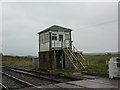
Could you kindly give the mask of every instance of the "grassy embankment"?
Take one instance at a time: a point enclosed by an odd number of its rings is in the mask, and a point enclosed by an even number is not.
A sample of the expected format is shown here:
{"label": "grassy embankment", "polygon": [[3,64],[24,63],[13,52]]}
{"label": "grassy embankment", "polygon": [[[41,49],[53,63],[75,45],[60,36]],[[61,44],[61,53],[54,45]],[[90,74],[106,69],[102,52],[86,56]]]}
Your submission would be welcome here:
{"label": "grassy embankment", "polygon": [[[113,57],[120,57],[120,55],[85,55],[84,57],[86,61],[87,66],[84,71],[91,72],[96,72],[107,73],[108,71],[108,63],[107,65],[106,62],[107,60],[107,64],[109,60],[109,59]],[[74,72],[78,72],[80,71],[76,70],[71,69],[73,70],[69,69],[65,69],[61,70],[55,70],[55,72],[59,72],[65,74],[66,75],[70,74]]]}
{"label": "grassy embankment", "polygon": [[3,65],[7,65],[12,66],[25,68],[30,69],[32,69],[32,57],[26,57],[12,56],[2,56],[2,63]]}
{"label": "grassy embankment", "polygon": [[[120,55],[86,55],[85,57],[84,55],[87,65],[88,63],[88,65],[85,70],[89,72],[100,72],[107,73],[108,71],[108,67],[106,63],[106,60],[108,60],[112,57],[120,57]],[[32,69],[32,59],[31,61],[32,57],[25,57],[11,56],[3,56],[2,59],[2,63],[3,65],[7,65],[19,67],[30,69]],[[64,69],[62,70],[54,70],[51,72],[56,72],[65,74],[66,75],[70,74],[74,72],[78,72],[77,70],[71,69]]]}
{"label": "grassy embankment", "polygon": [[107,73],[108,71],[108,64],[105,63],[108,63],[109,59],[113,57],[120,57],[120,55],[86,55],[85,58],[86,62],[88,65],[85,70],[89,72],[100,72]]}

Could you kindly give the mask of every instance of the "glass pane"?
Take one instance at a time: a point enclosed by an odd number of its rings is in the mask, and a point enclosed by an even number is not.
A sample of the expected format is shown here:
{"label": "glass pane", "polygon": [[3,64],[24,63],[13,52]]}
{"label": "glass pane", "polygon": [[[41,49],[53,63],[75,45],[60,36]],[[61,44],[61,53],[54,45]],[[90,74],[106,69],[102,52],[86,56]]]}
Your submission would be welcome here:
{"label": "glass pane", "polygon": [[70,39],[70,38],[69,34],[65,34],[65,39]]}
{"label": "glass pane", "polygon": [[59,41],[62,41],[63,39],[63,35],[59,35]]}
{"label": "glass pane", "polygon": [[52,40],[57,40],[57,34],[52,34]]}

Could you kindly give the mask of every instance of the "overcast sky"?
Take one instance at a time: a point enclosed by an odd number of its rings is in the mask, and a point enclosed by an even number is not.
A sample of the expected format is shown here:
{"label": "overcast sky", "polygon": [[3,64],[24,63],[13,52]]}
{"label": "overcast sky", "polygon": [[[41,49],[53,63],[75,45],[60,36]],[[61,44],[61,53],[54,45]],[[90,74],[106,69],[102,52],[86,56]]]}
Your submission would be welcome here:
{"label": "overcast sky", "polygon": [[117,2],[88,2],[80,2],[76,3],[70,2],[64,3],[66,2],[47,2],[45,3],[41,2],[37,3],[27,2],[19,3],[3,3],[2,6],[2,25],[3,31],[2,36],[3,34],[2,50],[3,54],[12,55],[30,55],[34,56],[37,55],[38,51],[38,37],[37,33],[53,25],[58,25],[72,29],[72,39],[77,49],[82,51],[85,53],[113,52],[117,52],[118,50],[118,21],[117,23],[118,17],[118,9]]}

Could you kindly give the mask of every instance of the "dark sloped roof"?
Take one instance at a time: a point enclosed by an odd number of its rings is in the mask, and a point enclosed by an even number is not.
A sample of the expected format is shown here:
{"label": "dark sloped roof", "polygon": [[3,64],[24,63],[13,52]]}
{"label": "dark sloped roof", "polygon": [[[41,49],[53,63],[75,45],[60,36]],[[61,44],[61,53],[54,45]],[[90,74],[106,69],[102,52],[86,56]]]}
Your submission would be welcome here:
{"label": "dark sloped roof", "polygon": [[60,30],[65,31],[73,31],[71,29],[62,27],[57,25],[54,25],[40,32],[37,33],[40,34],[44,32],[51,31],[56,31],[54,30],[62,31]]}

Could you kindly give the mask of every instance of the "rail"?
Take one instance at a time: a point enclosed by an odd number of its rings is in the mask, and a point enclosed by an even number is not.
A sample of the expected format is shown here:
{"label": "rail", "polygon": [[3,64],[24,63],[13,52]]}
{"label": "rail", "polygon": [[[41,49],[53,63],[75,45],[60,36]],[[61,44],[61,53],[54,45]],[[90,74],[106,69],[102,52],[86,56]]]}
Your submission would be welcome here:
{"label": "rail", "polygon": [[[71,48],[73,52],[77,52],[79,54],[83,61],[84,60],[85,62],[85,59],[78,50],[72,43],[73,42],[69,42],[71,46]],[[66,48],[67,47],[66,44],[66,40],[64,40],[64,47]]]}
{"label": "rail", "polygon": [[2,87],[2,89],[0,90],[9,90],[4,84],[0,83],[0,84]]}
{"label": "rail", "polygon": [[41,88],[41,87],[36,86],[30,83],[20,79],[15,77],[11,75],[0,71],[0,73],[1,73],[6,76],[15,80],[21,83],[24,83],[26,85],[31,86],[29,87]]}
{"label": "rail", "polygon": [[19,68],[12,67],[6,66],[4,66],[4,68],[8,69],[14,72],[23,74],[34,77],[41,79],[39,78],[44,79],[58,83],[62,83],[68,81],[79,80],[81,80],[73,77],[65,76],[64,76],[52,74],[50,73],[40,72],[27,69]]}
{"label": "rail", "polygon": [[74,77],[68,76],[62,74],[56,73],[44,72],[46,71],[42,72],[44,71],[37,71],[29,69],[28,69],[17,67],[8,66],[4,65],[3,67],[7,67],[13,69],[20,70],[28,72],[37,74],[47,76],[53,76],[59,78],[67,79],[72,80],[78,80],[78,79]]}
{"label": "rail", "polygon": [[[64,40],[64,48],[63,49],[64,51],[72,62],[75,67],[76,68],[78,69],[79,67],[80,71],[83,67],[84,68],[86,67],[84,66],[85,64],[85,60],[81,53],[80,53],[74,45],[70,42],[69,41],[69,46],[66,45],[66,40]],[[67,41],[67,43],[68,43],[68,42]],[[82,66],[82,67],[81,68],[81,66]]]}

